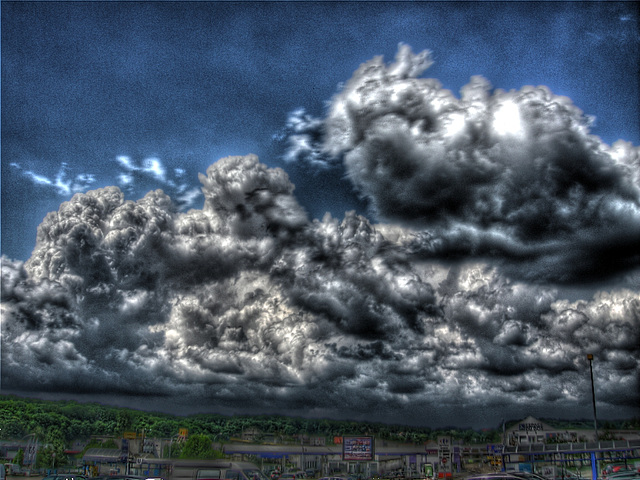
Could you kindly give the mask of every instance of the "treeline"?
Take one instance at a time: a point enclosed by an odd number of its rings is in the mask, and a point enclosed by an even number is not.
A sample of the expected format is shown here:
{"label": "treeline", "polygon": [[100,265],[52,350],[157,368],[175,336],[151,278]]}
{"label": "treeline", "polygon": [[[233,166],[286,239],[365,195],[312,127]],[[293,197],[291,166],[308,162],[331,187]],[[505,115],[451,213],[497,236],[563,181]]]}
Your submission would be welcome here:
{"label": "treeline", "polygon": [[321,419],[311,419],[273,415],[239,416],[229,416],[214,414],[200,414],[185,417],[102,405],[95,403],[80,403],[72,401],[48,401],[9,396],[0,396],[0,439],[20,438],[33,433],[43,439],[53,430],[66,441],[98,435],[108,435],[121,436],[125,431],[144,432],[146,436],[168,438],[177,434],[180,429],[188,429],[190,435],[208,435],[214,442],[227,441],[233,437],[240,437],[245,430],[253,428],[282,442],[292,441],[299,442],[299,435],[324,436],[330,438],[345,435],[371,435],[391,441],[422,443],[444,435],[449,435],[476,443],[495,440],[497,431],[477,431],[470,429],[443,429],[433,430],[426,427]]}
{"label": "treeline", "polygon": [[[214,414],[191,415],[186,417],[107,406],[95,403],[80,403],[72,401],[48,401],[9,396],[0,396],[0,440],[19,439],[33,433],[42,441],[58,443],[87,438],[93,435],[118,436],[130,431],[144,434],[149,437],[168,438],[176,435],[180,429],[188,429],[190,435],[206,435],[214,442],[224,442],[234,437],[240,437],[245,430],[253,428],[284,443],[288,441],[300,442],[299,435],[324,436],[331,440],[335,437],[345,435],[371,435],[383,440],[416,443],[424,443],[446,435],[463,441],[467,444],[498,443],[502,442],[502,427],[497,425],[494,429],[480,430],[451,428],[445,429],[433,429],[426,427],[321,419],[311,419],[271,415],[245,416],[229,416]],[[602,423],[602,429],[640,429],[640,418],[621,422]],[[566,428],[577,428],[566,422]]]}

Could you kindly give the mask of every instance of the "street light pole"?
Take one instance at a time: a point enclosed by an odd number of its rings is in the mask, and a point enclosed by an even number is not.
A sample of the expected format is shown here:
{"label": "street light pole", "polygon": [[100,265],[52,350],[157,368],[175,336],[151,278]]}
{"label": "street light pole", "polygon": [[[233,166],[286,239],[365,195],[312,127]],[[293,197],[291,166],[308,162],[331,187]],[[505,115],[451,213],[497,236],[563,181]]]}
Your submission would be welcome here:
{"label": "street light pole", "polygon": [[593,354],[588,354],[587,359],[589,360],[590,370],[591,382],[592,398],[593,406],[594,420],[595,440],[597,443],[598,439],[597,419],[596,408],[595,391],[593,373],[592,364],[593,358]]}

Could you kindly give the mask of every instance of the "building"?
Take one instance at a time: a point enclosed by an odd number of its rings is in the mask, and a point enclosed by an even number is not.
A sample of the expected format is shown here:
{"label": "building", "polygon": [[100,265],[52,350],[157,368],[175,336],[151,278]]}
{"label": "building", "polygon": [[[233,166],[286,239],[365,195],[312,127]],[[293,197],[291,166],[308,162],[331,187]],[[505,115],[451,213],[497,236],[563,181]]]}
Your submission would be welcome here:
{"label": "building", "polygon": [[[554,443],[576,443],[593,442],[597,441],[594,428],[558,428],[533,417],[531,416],[517,422],[505,430],[505,445],[510,447],[528,445]],[[640,432],[636,431],[616,430],[606,431],[613,439],[626,440],[635,440],[640,439]],[[605,432],[600,431],[599,437]]]}

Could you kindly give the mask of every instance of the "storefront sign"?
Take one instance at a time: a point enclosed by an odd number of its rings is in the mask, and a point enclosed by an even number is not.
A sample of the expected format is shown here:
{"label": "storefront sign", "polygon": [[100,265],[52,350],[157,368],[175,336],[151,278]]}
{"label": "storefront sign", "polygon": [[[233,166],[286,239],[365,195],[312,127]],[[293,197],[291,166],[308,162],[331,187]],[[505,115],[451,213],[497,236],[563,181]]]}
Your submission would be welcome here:
{"label": "storefront sign", "polygon": [[532,432],[536,432],[544,430],[542,423],[520,423],[519,426],[519,431]]}
{"label": "storefront sign", "polygon": [[374,437],[343,437],[343,461],[374,461]]}

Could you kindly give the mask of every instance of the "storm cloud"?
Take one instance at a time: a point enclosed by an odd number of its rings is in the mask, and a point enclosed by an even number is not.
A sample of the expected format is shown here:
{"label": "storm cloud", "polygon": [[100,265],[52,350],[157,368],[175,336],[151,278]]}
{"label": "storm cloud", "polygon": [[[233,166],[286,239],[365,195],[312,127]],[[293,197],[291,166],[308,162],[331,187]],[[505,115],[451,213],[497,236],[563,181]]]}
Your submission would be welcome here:
{"label": "storm cloud", "polygon": [[26,263],[2,259],[2,387],[8,391],[69,392],[171,399],[175,405],[206,406],[210,411],[269,412],[360,418],[372,410],[382,419],[420,423],[447,423],[447,413],[464,408],[460,420],[479,422],[478,410],[513,404],[515,416],[546,408],[577,412],[589,387],[585,352],[594,353],[602,390],[602,413],[639,404],[640,302],[637,291],[623,290],[601,293],[588,300],[573,302],[559,298],[557,290],[512,280],[497,267],[481,262],[461,262],[455,265],[415,260],[415,231],[400,226],[376,225],[351,211],[340,220],[329,215],[311,222],[293,194],[294,186],[282,169],[265,167],[254,155],[222,158],[201,175],[204,208],[181,213],[165,193],[154,190],[138,201],[126,200],[117,186],[77,194],[41,222],[33,255]]}
{"label": "storm cloud", "polygon": [[432,63],[430,51],[413,54],[409,45],[400,44],[395,60],[387,65],[381,56],[362,64],[332,100],[323,127],[324,149],[329,157],[342,156],[349,177],[383,222],[398,222],[423,232],[413,240],[412,251],[426,258],[489,258],[502,262],[509,274],[527,280],[558,283],[591,282],[637,268],[640,263],[640,150],[622,139],[609,146],[590,133],[591,120],[569,98],[556,95],[544,86],[525,86],[518,90],[493,89],[488,79],[474,75],[457,97],[436,79],[419,77]]}

